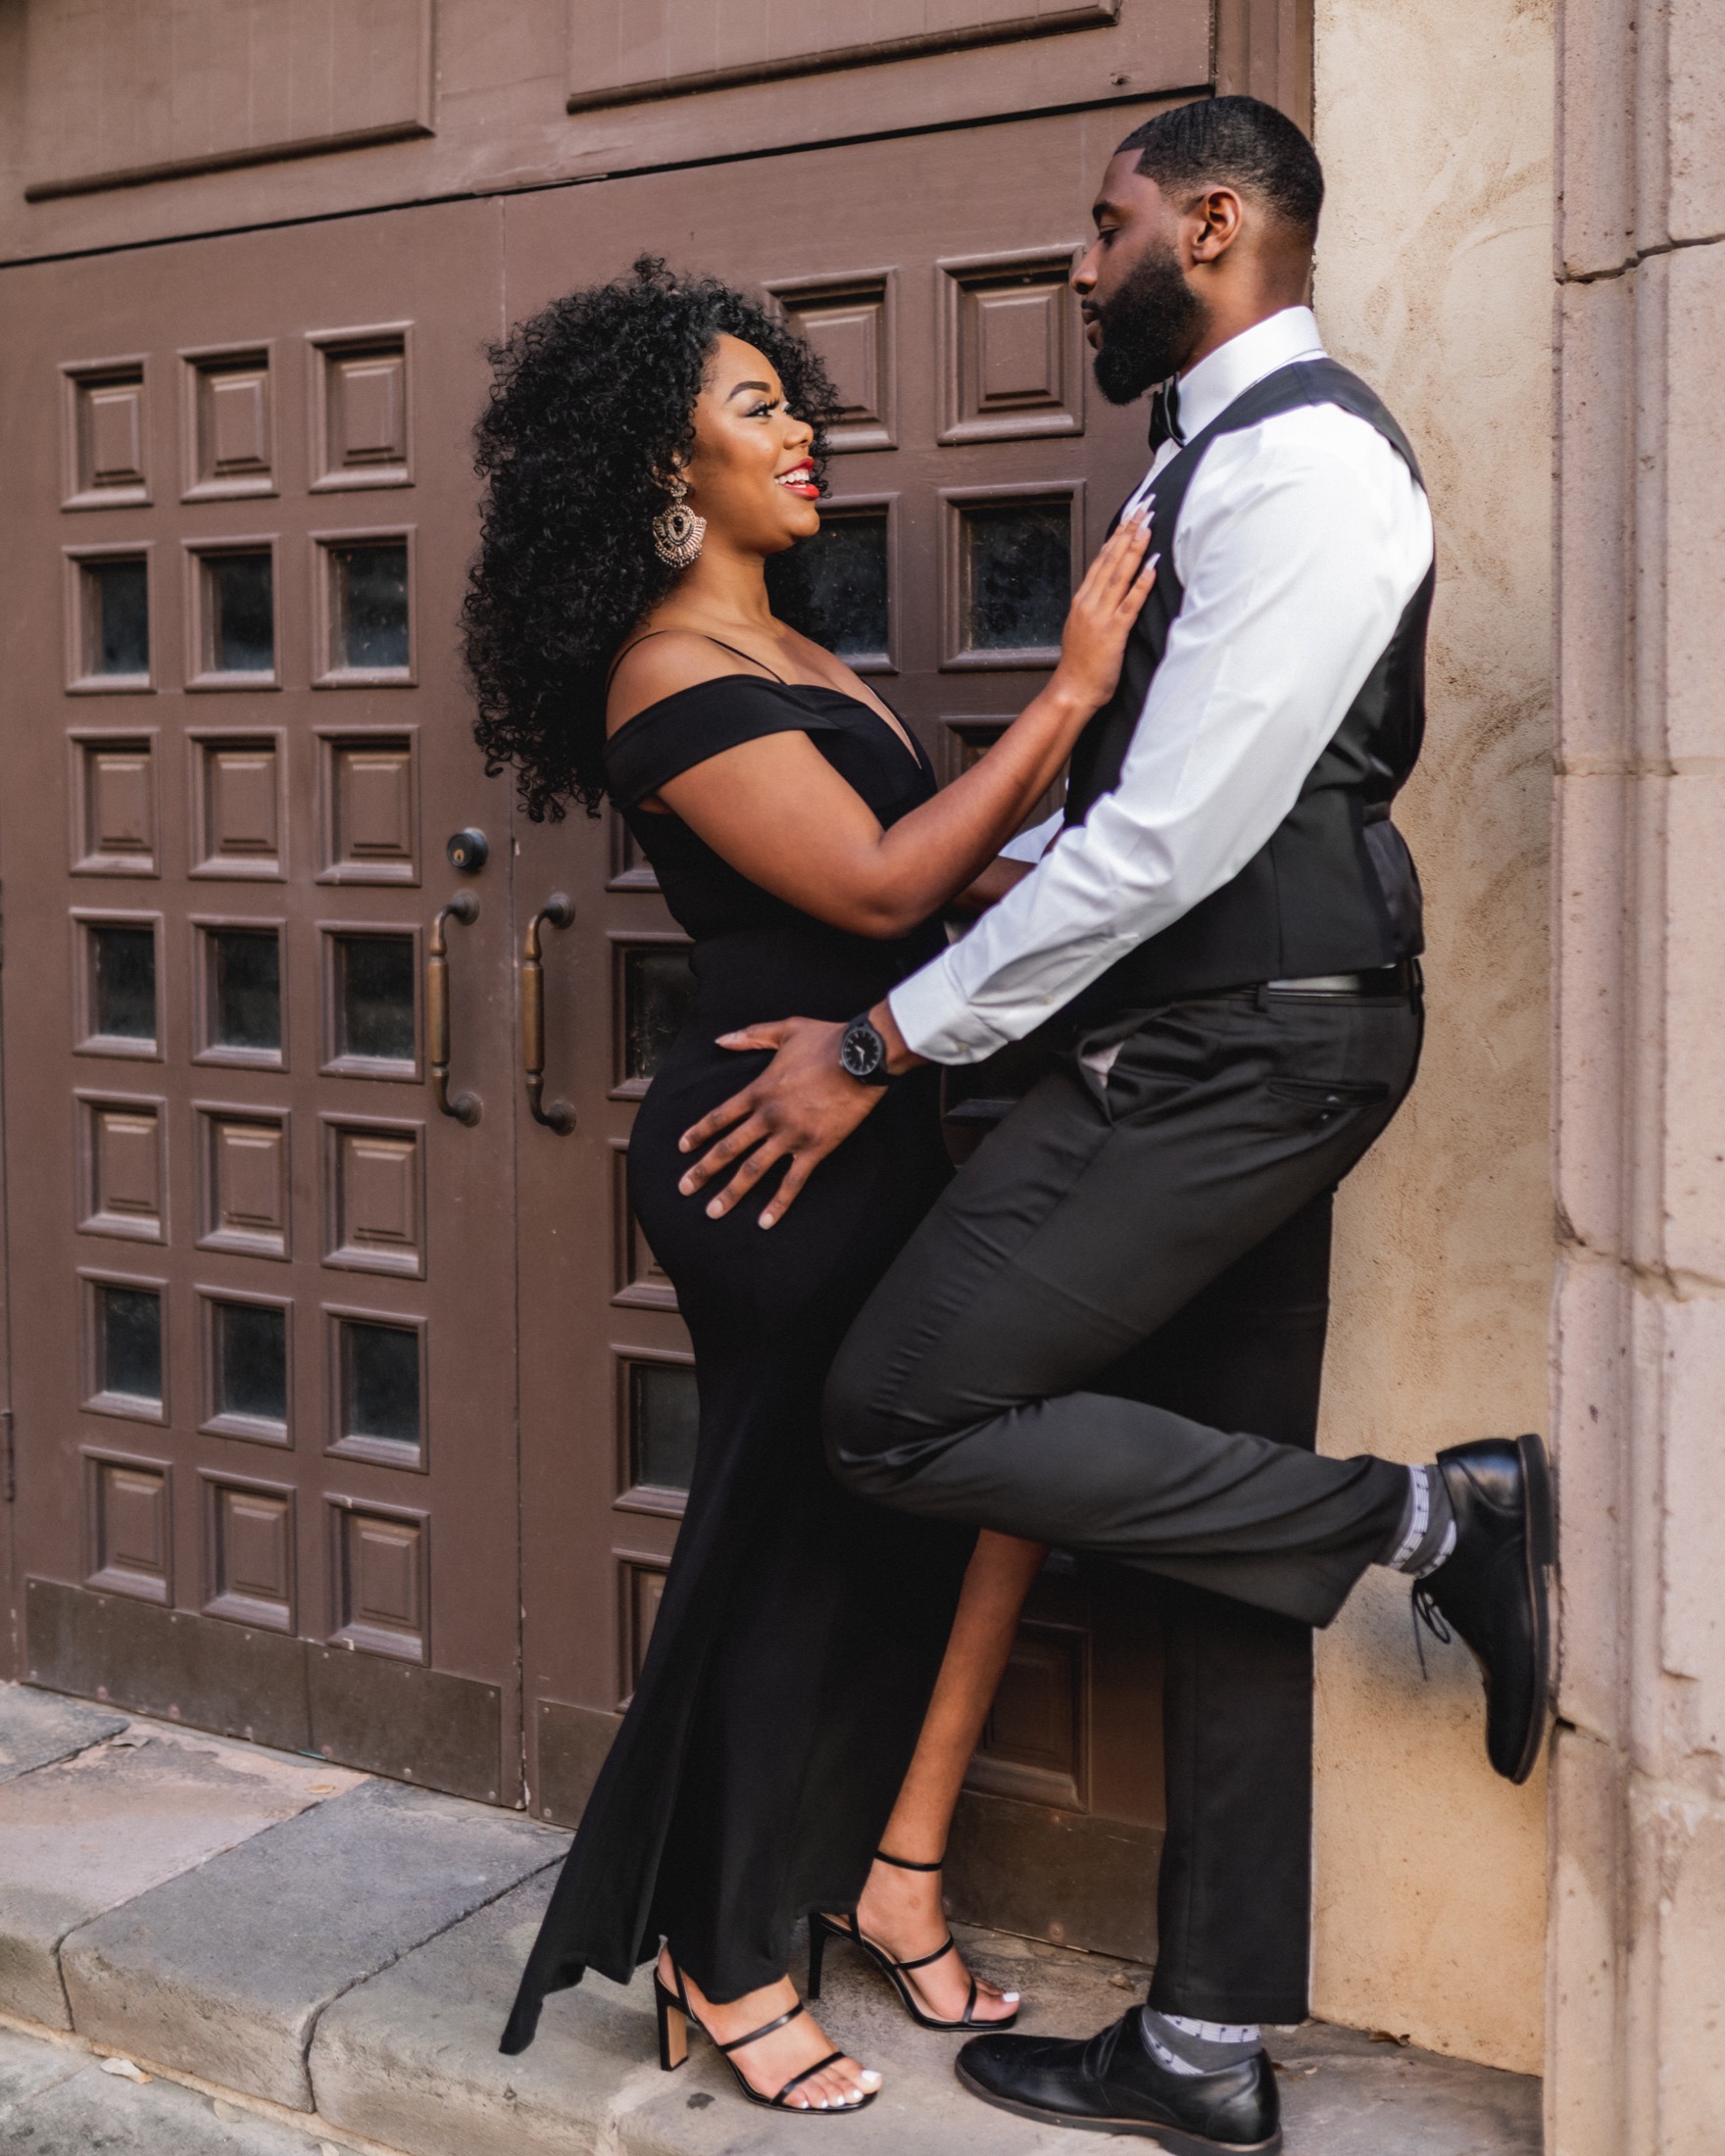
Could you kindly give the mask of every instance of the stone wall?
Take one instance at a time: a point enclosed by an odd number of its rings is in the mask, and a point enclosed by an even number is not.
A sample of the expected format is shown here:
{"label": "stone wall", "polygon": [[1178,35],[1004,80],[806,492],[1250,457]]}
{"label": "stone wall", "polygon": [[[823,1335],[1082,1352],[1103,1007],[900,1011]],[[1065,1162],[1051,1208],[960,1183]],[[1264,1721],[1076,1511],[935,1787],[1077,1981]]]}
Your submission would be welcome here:
{"label": "stone wall", "polygon": [[1554,1788],[1548,2145],[1553,2156],[1706,2156],[1725,2135],[1725,1592],[1718,1544],[1725,1503],[1725,447],[1716,389],[1725,330],[1725,46],[1709,0],[1636,11],[1629,0],[1567,0],[1560,50],[1558,708],[1557,1180],[1561,1243],[1555,1346],[1562,1468],[1565,1646]]}
{"label": "stone wall", "polygon": [[[1422,868],[1428,903],[1429,1033],[1421,1080],[1397,1125],[1342,1194],[1324,1448],[1421,1458],[1474,1435],[1548,1427],[1548,1330],[1553,1255],[1549,1138],[1552,93],[1553,23],[1548,6],[1516,0],[1317,0],[1315,134],[1330,185],[1318,256],[1317,310],[1331,350],[1381,388],[1422,456],[1439,529],[1427,756],[1397,811]],[[1541,2068],[1547,1806],[1542,1775],[1518,1791],[1493,1777],[1484,1759],[1480,1688],[1465,1651],[1427,1644],[1431,1684],[1420,1683],[1405,1585],[1374,1573],[1318,1647],[1315,2012],[1521,2072]]]}

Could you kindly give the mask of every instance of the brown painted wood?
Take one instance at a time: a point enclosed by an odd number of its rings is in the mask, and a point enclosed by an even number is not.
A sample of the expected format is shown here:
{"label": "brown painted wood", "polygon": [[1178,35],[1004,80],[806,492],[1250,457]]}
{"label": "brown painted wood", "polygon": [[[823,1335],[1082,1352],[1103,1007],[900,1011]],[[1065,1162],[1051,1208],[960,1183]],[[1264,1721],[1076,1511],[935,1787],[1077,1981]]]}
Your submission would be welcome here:
{"label": "brown painted wood", "polygon": [[[11,1245],[29,1258],[14,1279],[22,1569],[257,1638],[266,1630],[339,1646],[351,1707],[337,1742],[405,1773],[424,1746],[423,1779],[519,1800],[513,1170],[516,1075],[507,788],[482,777],[456,670],[453,624],[474,525],[467,439],[499,316],[498,205],[470,202],[321,229],[284,229],[8,273],[5,457],[15,481],[4,534],[9,784],[0,810],[9,918],[5,1067]],[[342,611],[329,579],[354,542],[407,549],[409,634],[404,651],[333,649]],[[454,1080],[485,1102],[473,1129],[436,1112],[426,1083],[424,944],[432,913],[461,888],[479,896],[478,922],[450,928]],[[120,679],[96,671],[77,612],[102,565],[146,558],[150,576],[148,667]],[[113,929],[154,949],[157,993],[151,1037],[103,1036],[91,948]],[[106,1298],[144,1296],[162,1309],[159,1400],[100,1366]],[[434,1676],[480,1685],[494,1705],[484,1767],[455,1769],[474,1743],[390,1705]],[[228,565],[273,562],[274,651],[214,648]],[[79,426],[85,386],[126,380],[141,415],[106,466]],[[361,987],[381,954],[403,1037],[344,1036],[343,979]],[[279,952],[279,1038],[246,1016],[244,972],[264,937]],[[445,836],[475,823],[498,838],[484,876],[462,878],[442,858]],[[391,394],[356,408],[352,377],[396,369]],[[237,417],[204,425],[212,381],[237,393]]]}
{"label": "brown painted wood", "polygon": [[966,1787],[955,1816],[944,1886],[948,1915],[960,1921],[1143,1962],[1154,1962],[1156,1952],[1156,1879],[1163,1838],[1161,1829],[1059,1807],[1041,1807]]}
{"label": "brown painted wood", "polygon": [[1120,0],[966,0],[914,27],[910,14],[873,24],[860,24],[849,0],[808,0],[794,13],[768,17],[747,0],[712,0],[699,16],[686,12],[663,18],[658,31],[644,34],[638,0],[575,0],[570,12],[570,75],[567,107],[571,112],[783,79],[893,59],[962,51],[1086,28],[1113,28],[1119,22]]}
{"label": "brown painted wood", "polygon": [[[603,43],[592,65],[584,59],[617,0],[527,5],[502,0],[437,0],[428,104],[413,105],[406,52],[415,0],[373,9],[394,36],[380,60],[393,101],[382,107],[360,75],[317,119],[329,146],[297,132],[232,145],[232,123],[220,112],[197,140],[224,150],[178,148],[173,83],[143,83],[128,70],[123,122],[170,144],[172,176],[25,201],[25,184],[54,176],[36,145],[72,140],[88,156],[106,130],[75,65],[66,70],[56,51],[57,0],[0,9],[0,80],[25,84],[25,97],[0,100],[0,262],[480,192],[517,189],[763,153],[848,136],[888,136],[1082,105],[1120,106],[1202,89],[1211,80],[1211,25],[1208,0],[1120,0],[1117,23],[1084,0],[1013,0],[1010,13],[1030,21],[1075,15],[1075,26],[977,46],[970,40],[1000,27],[998,0],[964,0],[933,12],[952,34],[908,53],[859,37],[845,0],[805,0],[795,9],[737,8],[746,32],[768,13],[790,24],[793,45],[818,10],[818,41],[836,47],[818,69],[789,81],[747,80],[570,113],[567,100],[607,79]],[[119,181],[146,161],[130,150],[93,168]],[[222,71],[194,38],[186,70],[200,81]],[[356,109],[374,139],[359,150],[341,147]],[[222,78],[242,88],[247,75],[236,58]],[[1254,11],[1291,4],[1291,0],[1247,0]]]}
{"label": "brown painted wood", "polygon": [[237,16],[220,0],[181,0],[172,9],[86,12],[72,0],[35,0],[28,12],[29,95],[26,135],[26,200],[35,201],[178,175],[430,133],[432,13],[430,0],[373,0],[363,16],[273,9]]}
{"label": "brown painted wood", "polygon": [[1313,0],[1215,0],[1215,87],[1217,94],[1250,94],[1279,107],[1309,132],[1313,123]]}
{"label": "brown painted wood", "polygon": [[[644,247],[769,293],[816,341],[848,394],[831,513],[886,536],[887,603],[870,672],[953,776],[1043,679],[1047,643],[976,650],[965,610],[976,519],[1029,501],[1064,516],[1077,562],[1143,466],[1142,417],[1099,405],[1062,280],[1112,144],[1163,100],[1244,88],[1310,117],[1310,0],[979,0],[946,9],[940,37],[859,45],[853,11],[821,1],[763,38],[759,9],[716,10],[707,36],[654,50],[649,82],[597,46],[616,0],[532,8],[442,0],[391,0],[369,79],[337,35],[327,108],[280,128],[241,99],[256,64],[211,39],[187,49],[186,75],[103,109],[57,0],[0,12],[0,185],[4,616],[0,862],[6,881],[4,1143],[19,1501],[8,1509],[12,1667],[217,1729],[238,1728],[572,1822],[632,1687],[677,1527],[691,1366],[671,1289],[622,1209],[621,1155],[645,1078],[631,1063],[646,1012],[673,992],[682,940],[612,818],[527,826],[471,751],[454,626],[473,527],[468,441],[489,336],[573,283],[617,272]],[[964,1914],[1120,1951],[1151,1951],[1149,1869],[1161,1820],[1154,1624],[1134,1584],[1056,1566],[1038,1588],[956,1832],[953,1891]],[[410,938],[419,987],[410,1064],[339,1036],[339,983],[368,930]],[[342,661],[331,550],[387,542],[407,550],[413,628],[405,651]],[[425,1407],[419,1442],[336,1428],[345,1325],[385,1322]],[[161,1403],[146,1409],[94,1366],[92,1314],[165,1297]],[[243,990],[248,931],[283,937],[282,1048],[210,1037],[230,963]],[[470,1126],[437,1110],[422,978],[434,914],[465,890],[479,917],[446,921],[454,1095],[483,1102]],[[211,1396],[222,1346],[280,1326],[290,1347],[289,1443],[257,1401]],[[574,1108],[567,1133],[526,1113],[518,983],[527,925],[561,893],[575,910],[541,919],[544,1102]],[[86,602],[148,563],[149,662],[100,673]],[[115,965],[155,962],[161,1025],[107,1033],[88,953],[101,934]],[[274,583],[275,650],[238,674],[222,624],[268,569]],[[1010,1073],[956,1085],[951,1140],[961,1152]],[[443,839],[476,825],[491,841],[476,877],[444,865]],[[632,1460],[630,1426],[647,1414],[658,1449]]]}

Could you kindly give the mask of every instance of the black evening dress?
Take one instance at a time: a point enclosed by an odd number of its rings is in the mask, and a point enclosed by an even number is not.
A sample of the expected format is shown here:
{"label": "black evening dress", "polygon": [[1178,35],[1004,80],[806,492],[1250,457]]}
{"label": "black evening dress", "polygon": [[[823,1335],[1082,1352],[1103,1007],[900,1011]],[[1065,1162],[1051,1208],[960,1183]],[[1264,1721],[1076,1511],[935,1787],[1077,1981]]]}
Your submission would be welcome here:
{"label": "black evening dress", "polygon": [[877,1509],[840,1490],[823,1463],[818,1405],[832,1356],[850,1322],[951,1174],[939,1132],[936,1071],[924,1068],[895,1083],[857,1132],[816,1169],[795,1205],[770,1232],[756,1224],[771,1176],[722,1220],[706,1216],[707,1194],[679,1197],[679,1134],[763,1069],[768,1056],[718,1049],[717,1034],[791,1014],[842,1021],[864,1009],[943,946],[938,923],[894,940],[870,940],[822,924],[743,878],[677,817],[638,806],[673,776],[736,744],[775,732],[802,731],[887,826],[934,793],[933,771],[871,708],[837,691],[733,674],[674,694],[628,719],[607,745],[609,787],[693,946],[697,999],[639,1109],[627,1156],[630,1200],[652,1250],[672,1280],[696,1350],[700,1436],[687,1505],[638,1686],[590,1799],[529,1959],[501,2048],[513,2054],[531,2042],[545,1993],[576,1984],[588,1966],[622,1984],[665,1936],[680,1965],[711,2000],[729,2002],[785,1975],[793,1923],[810,1908],[852,1909],[908,1765],[945,1647],[973,1534]]}

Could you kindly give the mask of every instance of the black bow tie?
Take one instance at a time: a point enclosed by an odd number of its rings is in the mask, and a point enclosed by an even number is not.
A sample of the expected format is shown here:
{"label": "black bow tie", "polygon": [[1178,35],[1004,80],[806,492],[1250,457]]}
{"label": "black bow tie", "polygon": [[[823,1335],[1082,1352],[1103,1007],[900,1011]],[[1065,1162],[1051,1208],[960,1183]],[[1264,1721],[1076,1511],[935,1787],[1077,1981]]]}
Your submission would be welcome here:
{"label": "black bow tie", "polygon": [[1186,439],[1179,422],[1179,396],[1177,376],[1171,376],[1158,386],[1153,398],[1149,444],[1153,457],[1169,438],[1184,447]]}

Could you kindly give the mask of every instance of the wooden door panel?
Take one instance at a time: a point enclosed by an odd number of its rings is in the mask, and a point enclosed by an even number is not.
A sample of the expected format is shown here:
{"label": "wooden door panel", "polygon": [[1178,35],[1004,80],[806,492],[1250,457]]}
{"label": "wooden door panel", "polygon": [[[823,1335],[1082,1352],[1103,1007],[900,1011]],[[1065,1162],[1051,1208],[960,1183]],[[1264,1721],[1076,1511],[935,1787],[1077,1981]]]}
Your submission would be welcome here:
{"label": "wooden door panel", "polygon": [[[25,1670],[75,1690],[95,1671],[112,1697],[207,1725],[294,1733],[315,1750],[501,1801],[519,1801],[513,1200],[516,1056],[507,789],[482,777],[459,669],[455,620],[474,528],[468,438],[499,312],[498,207],[472,203],[12,272],[4,430],[16,513],[7,522],[9,790],[0,809],[8,918],[6,1108],[19,1459],[18,1558],[26,1576]],[[484,1102],[472,1128],[438,1113],[428,1086],[424,963],[430,916],[463,886],[479,896],[478,920],[449,928],[455,1081]],[[498,834],[489,867],[468,880],[444,863],[444,836],[473,824]],[[114,1646],[133,1603],[167,1613],[141,1647]]]}
{"label": "wooden door panel", "polygon": [[1120,0],[1052,0],[1027,6],[1024,0],[961,0],[961,5],[942,8],[933,23],[919,6],[879,9],[873,34],[861,30],[849,0],[805,0],[802,8],[773,15],[742,0],[713,0],[701,12],[664,9],[639,0],[573,0],[568,109],[575,110],[808,74],[872,62],[1022,40],[1028,30],[1049,34],[1079,28],[1112,28],[1119,20]]}
{"label": "wooden door panel", "polygon": [[[1067,277],[1099,172],[1129,120],[1107,113],[843,148],[687,174],[665,174],[511,201],[506,212],[510,313],[518,318],[576,283],[621,271],[643,247],[767,293],[821,348],[846,401],[824,518],[823,595],[831,640],[870,675],[953,776],[1046,679],[1070,581],[1144,466],[1143,413],[1104,405],[1090,384]],[[670,1290],[626,1215],[619,1159],[662,1028],[673,1021],[682,940],[614,818],[520,828],[521,906],[538,907],[555,889],[574,895],[576,922],[545,950],[549,1085],[567,1086],[578,1119],[567,1138],[522,1122],[523,1547],[530,1804],[546,1818],[576,1818],[638,1665],[686,1482],[687,1344]],[[1039,1586],[959,1824],[952,1891],[964,1915],[1123,1951],[1146,1952],[1154,1930],[1151,1866],[1161,1815],[1156,1629],[1141,1583],[1075,1575],[1068,1564]],[[1030,611],[1008,590],[1027,561],[1049,591]],[[1138,1887],[1122,1892],[1119,1859],[1126,1845],[1140,1858]]]}

